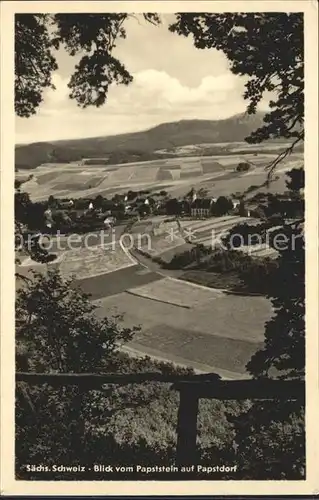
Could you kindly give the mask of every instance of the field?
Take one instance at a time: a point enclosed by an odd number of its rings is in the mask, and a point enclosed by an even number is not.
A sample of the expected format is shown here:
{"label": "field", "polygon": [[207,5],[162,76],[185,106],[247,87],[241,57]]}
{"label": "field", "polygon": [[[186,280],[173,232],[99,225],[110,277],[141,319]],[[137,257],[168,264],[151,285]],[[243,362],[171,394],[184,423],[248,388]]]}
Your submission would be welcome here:
{"label": "field", "polygon": [[153,217],[143,220],[133,226],[133,230],[135,246],[140,250],[150,256],[158,256],[170,250],[173,250],[181,245],[185,243],[183,236],[180,234],[177,222],[175,220],[167,221],[167,217]]}
{"label": "field", "polygon": [[190,365],[199,364],[208,366],[212,370],[231,372],[236,375],[245,375],[245,365],[253,353],[262,346],[263,338],[264,322],[270,318],[271,310],[269,301],[261,297],[247,297],[228,295],[184,282],[163,278],[149,284],[96,301],[99,306],[98,316],[124,313],[124,325],[141,325],[141,330],[128,346],[161,357],[168,357],[173,360],[177,358]]}
{"label": "field", "polygon": [[[169,262],[174,256],[190,249],[193,244],[202,244],[206,246],[214,246],[218,242],[220,237],[226,234],[235,225],[242,223],[256,224],[257,220],[250,217],[230,216],[225,216],[221,217],[212,217],[204,220],[188,219],[180,219],[178,223],[176,221],[166,222],[161,218],[154,217],[140,223],[134,230],[142,235],[150,234],[149,240],[146,240],[146,235],[140,238],[141,245],[137,247],[151,257],[160,256],[163,261]],[[242,246],[238,249],[253,256],[260,257],[276,257],[276,251],[265,244],[258,245]],[[188,236],[190,242],[186,243],[184,238]],[[137,236],[134,241],[138,244]],[[172,230],[174,230],[174,236],[173,236]]]}
{"label": "field", "polygon": [[[103,298],[116,295],[124,292],[128,289],[131,289],[135,287],[139,287],[156,281],[162,279],[162,276],[143,267],[138,264],[120,269],[111,273],[101,274],[97,276],[76,280],[75,284],[81,287],[84,292],[90,295],[92,300],[102,299]],[[125,312],[125,309],[121,312]]]}
{"label": "field", "polygon": [[190,221],[182,220],[180,223],[184,231],[189,233],[193,242],[196,243],[200,243],[210,245],[223,234],[224,234],[234,226],[240,223],[255,223],[254,219],[248,217],[232,216],[224,216],[222,217],[212,217],[208,219],[196,221],[197,220],[188,220]]}
{"label": "field", "polygon": [[[213,246],[223,234],[225,234],[234,226],[241,223],[246,223],[253,225],[259,221],[250,217],[230,216],[225,216],[223,217],[212,217],[206,220],[194,221],[181,221],[181,225],[185,231],[189,231],[192,236],[192,243],[203,244],[207,246]],[[272,258],[277,256],[277,251],[265,244],[245,246],[243,245],[237,249],[256,257],[268,257]]]}
{"label": "field", "polygon": [[[96,244],[100,235],[99,233],[92,233],[90,237],[97,236],[87,241],[87,246],[85,237],[76,242],[71,241],[68,248],[67,238],[63,238],[59,243],[60,249],[59,251],[56,244],[54,240],[50,251],[57,253],[57,259],[53,262],[49,264],[49,267],[58,267],[65,279],[75,275],[77,280],[106,274],[136,265],[136,263],[129,253],[125,252],[120,244],[113,237],[114,243],[106,242],[111,239],[113,235],[105,236],[105,243]],[[20,269],[24,273],[33,268],[41,272],[45,272],[46,266],[32,261],[30,257],[26,256],[21,259]]]}
{"label": "field", "polygon": [[139,249],[151,256],[160,256],[168,251],[173,250],[186,242],[184,241],[183,237],[175,236],[173,240],[170,235],[163,236],[151,238],[150,243],[146,243],[143,245],[139,246]]}
{"label": "field", "polygon": [[82,248],[74,250],[68,250],[64,253],[60,268],[61,272],[64,277],[68,277],[74,275],[79,279],[90,277],[112,272],[124,268],[134,265],[135,263],[129,254],[125,253],[118,244],[114,245],[100,245],[86,249]]}
{"label": "field", "polygon": [[[87,165],[83,162],[63,164],[45,164],[32,170],[33,177],[24,186],[34,201],[46,199],[51,195],[58,197],[70,197],[77,198],[87,196],[96,197],[99,193],[109,197],[115,193],[123,193],[130,189],[134,190],[145,189],[154,190],[165,189],[173,196],[184,195],[191,187],[207,189],[212,196],[229,195],[237,191],[242,191],[253,185],[260,185],[266,180],[266,174],[263,168],[276,157],[274,153],[269,153],[266,146],[258,146],[261,153],[249,153],[249,147],[244,144],[246,153],[236,153],[236,147],[243,148],[235,144],[232,154],[208,156],[179,157],[170,159],[157,160],[116,165]],[[284,171],[289,168],[300,165],[304,159],[302,153],[294,153],[283,163],[278,171],[279,179],[270,185],[270,191],[285,191]],[[236,165],[243,161],[249,161],[252,167],[250,172],[240,174],[235,172]],[[20,170],[17,174],[17,178],[26,179],[31,172]]]}
{"label": "field", "polygon": [[171,278],[165,278],[157,282],[145,285],[141,287],[137,287],[131,290],[128,290],[131,294],[145,298],[186,308],[198,308],[209,303],[222,295],[222,292],[208,288],[196,286]]}

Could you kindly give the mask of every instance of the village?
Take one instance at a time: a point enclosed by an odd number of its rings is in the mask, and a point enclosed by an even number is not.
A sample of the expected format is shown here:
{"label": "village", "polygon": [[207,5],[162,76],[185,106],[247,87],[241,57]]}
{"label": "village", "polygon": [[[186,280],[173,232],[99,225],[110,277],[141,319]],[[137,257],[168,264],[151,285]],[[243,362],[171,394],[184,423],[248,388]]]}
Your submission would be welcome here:
{"label": "village", "polygon": [[182,198],[172,198],[164,191],[152,194],[147,191],[134,192],[129,190],[126,194],[116,195],[110,200],[99,195],[94,199],[78,199],[60,200],[51,196],[47,202],[39,202],[35,204],[39,208],[39,212],[43,211],[43,222],[42,229],[49,233],[58,230],[69,231],[77,229],[94,230],[112,227],[120,222],[135,218],[139,220],[149,216],[163,216],[190,217],[194,219],[206,218],[228,214],[246,217],[257,215],[252,209],[246,208],[244,202],[238,199],[222,196],[215,198],[208,197],[203,190],[192,189]]}

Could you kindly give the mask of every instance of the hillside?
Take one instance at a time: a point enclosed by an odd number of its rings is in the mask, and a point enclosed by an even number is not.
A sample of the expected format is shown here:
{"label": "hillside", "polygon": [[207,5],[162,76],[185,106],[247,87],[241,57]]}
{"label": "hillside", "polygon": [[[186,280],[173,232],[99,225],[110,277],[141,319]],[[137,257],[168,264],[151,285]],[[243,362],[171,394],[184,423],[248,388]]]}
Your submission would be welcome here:
{"label": "hillside", "polygon": [[258,114],[251,116],[240,114],[224,120],[183,120],[171,123],[165,123],[145,131],[104,137],[36,143],[25,145],[16,146],[15,155],[15,168],[33,168],[44,163],[48,163],[76,161],[82,158],[94,157],[98,158],[112,156],[112,163],[126,162],[126,156],[130,157],[128,161],[145,160],[150,160],[157,157],[154,151],[193,144],[208,143],[227,143],[243,141],[250,133],[262,124],[263,114]]}

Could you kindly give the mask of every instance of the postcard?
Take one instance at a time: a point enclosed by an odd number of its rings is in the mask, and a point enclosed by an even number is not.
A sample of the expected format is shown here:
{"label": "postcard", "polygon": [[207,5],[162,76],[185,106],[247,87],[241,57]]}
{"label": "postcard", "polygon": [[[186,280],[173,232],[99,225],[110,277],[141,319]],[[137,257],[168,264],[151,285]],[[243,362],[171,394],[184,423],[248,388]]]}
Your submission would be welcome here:
{"label": "postcard", "polygon": [[318,3],[311,1],[88,2],[24,1],[1,3],[1,372],[2,495],[175,495],[316,494],[319,490],[316,467],[318,462],[318,142]]}

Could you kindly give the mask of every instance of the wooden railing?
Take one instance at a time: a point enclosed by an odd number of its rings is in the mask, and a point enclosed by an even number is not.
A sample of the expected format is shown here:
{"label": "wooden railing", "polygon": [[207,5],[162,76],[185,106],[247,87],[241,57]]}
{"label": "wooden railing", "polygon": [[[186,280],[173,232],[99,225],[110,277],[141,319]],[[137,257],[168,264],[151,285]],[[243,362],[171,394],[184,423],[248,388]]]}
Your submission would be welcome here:
{"label": "wooden railing", "polygon": [[181,465],[196,464],[197,419],[199,399],[238,400],[298,400],[303,405],[305,397],[305,386],[303,381],[287,381],[266,379],[252,380],[221,380],[218,374],[210,374],[181,376],[153,372],[132,374],[94,374],[82,373],[78,374],[60,373],[45,374],[41,373],[17,372],[16,377],[16,382],[24,382],[30,385],[40,385],[47,384],[53,387],[76,385],[83,392],[90,390],[104,390],[104,386],[108,386],[114,384],[123,386],[127,384],[153,382],[172,383],[171,389],[179,392],[180,400],[178,414],[176,464]]}

